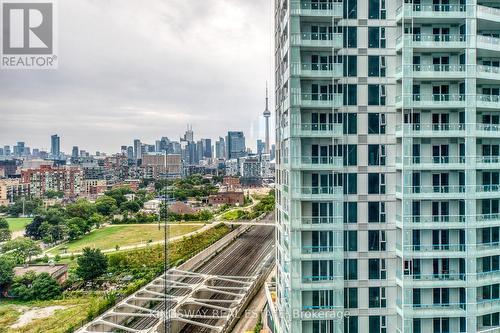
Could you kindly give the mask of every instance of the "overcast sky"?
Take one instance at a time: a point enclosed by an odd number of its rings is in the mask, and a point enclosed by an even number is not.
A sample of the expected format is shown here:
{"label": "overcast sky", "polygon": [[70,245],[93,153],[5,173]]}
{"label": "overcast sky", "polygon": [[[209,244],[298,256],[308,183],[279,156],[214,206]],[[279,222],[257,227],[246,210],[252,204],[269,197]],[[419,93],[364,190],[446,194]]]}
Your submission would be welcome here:
{"label": "overcast sky", "polygon": [[121,145],[131,145],[134,137],[150,144],[163,135],[176,140],[184,133],[187,123],[192,124],[196,139],[206,137],[215,139],[230,130],[244,130],[248,145],[254,148],[256,139],[264,136],[262,113],[264,109],[265,80],[271,80],[271,0],[72,0],[58,2],[59,69],[52,71],[0,71],[0,146],[24,140],[28,146],[50,149],[50,134],[60,134],[62,150],[69,152],[74,144],[90,152],[97,151],[118,152]]}

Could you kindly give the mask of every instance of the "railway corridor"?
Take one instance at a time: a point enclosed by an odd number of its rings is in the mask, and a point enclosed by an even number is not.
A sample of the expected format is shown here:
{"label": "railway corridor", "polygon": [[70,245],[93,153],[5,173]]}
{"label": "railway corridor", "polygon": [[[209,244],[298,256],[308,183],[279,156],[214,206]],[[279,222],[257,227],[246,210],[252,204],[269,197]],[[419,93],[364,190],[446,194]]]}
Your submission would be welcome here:
{"label": "railway corridor", "polygon": [[[258,226],[253,226],[201,267],[193,272],[185,272],[174,269],[170,270],[167,274],[159,277],[143,288],[77,332],[84,333],[109,332],[152,333],[165,331],[163,318],[170,318],[167,322],[170,326],[169,333],[187,333],[191,332],[202,333],[221,332],[228,322],[241,307],[245,297],[259,276],[265,272],[270,265],[274,265],[274,229],[272,224]],[[167,286],[167,296],[165,296],[165,286]],[[164,313],[166,305],[168,312]],[[266,219],[273,219],[272,215]]]}

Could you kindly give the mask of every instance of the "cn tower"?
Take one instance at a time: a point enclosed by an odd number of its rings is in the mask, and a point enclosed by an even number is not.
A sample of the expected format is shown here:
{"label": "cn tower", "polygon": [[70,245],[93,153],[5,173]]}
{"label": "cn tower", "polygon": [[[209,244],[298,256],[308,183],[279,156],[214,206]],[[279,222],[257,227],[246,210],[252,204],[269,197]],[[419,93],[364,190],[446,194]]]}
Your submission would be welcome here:
{"label": "cn tower", "polygon": [[268,96],[268,92],[267,81],[266,83],[266,106],[263,115],[265,119],[265,149],[264,153],[269,154],[270,152],[270,146],[269,119],[271,115],[271,112],[269,111],[268,104],[269,99]]}

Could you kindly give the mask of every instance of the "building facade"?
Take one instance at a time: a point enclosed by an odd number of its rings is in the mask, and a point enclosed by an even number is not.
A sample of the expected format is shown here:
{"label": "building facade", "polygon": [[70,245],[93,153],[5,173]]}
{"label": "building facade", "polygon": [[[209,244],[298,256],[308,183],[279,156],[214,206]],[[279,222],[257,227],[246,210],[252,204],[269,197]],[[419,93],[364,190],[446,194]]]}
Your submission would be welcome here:
{"label": "building facade", "polygon": [[280,332],[415,332],[500,332],[499,202],[500,88],[500,2],[475,0],[395,1],[374,0],[314,1],[275,0],[277,215],[277,304]]}
{"label": "building facade", "polygon": [[246,150],[245,137],[243,132],[239,131],[229,131],[226,138],[226,143],[227,147],[226,149],[227,159],[231,159],[238,158],[242,157],[246,155]]}
{"label": "building facade", "polygon": [[63,192],[66,197],[76,197],[85,191],[83,184],[84,177],[83,170],[77,167],[62,167],[42,166],[37,169],[26,169],[21,171],[21,182],[25,184],[29,184],[30,194],[35,197],[43,197],[47,191]]}

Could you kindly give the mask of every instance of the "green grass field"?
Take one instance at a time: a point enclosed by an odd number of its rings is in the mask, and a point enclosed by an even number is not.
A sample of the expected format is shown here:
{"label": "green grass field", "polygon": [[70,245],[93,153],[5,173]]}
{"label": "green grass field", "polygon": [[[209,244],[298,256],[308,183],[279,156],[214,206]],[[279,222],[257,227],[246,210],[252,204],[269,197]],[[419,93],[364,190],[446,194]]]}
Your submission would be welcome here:
{"label": "green grass field", "polygon": [[9,229],[13,232],[21,231],[25,229],[26,225],[30,223],[34,219],[30,218],[7,218],[7,220],[9,224]]}
{"label": "green grass field", "polygon": [[[90,308],[99,302],[102,302],[102,298],[97,297],[77,298],[72,298],[52,301],[20,302],[5,300],[0,301],[0,332],[5,333],[37,333],[41,332],[48,333],[62,333],[72,331],[71,327],[78,327],[86,320],[87,314]],[[50,306],[63,306],[64,309],[57,310],[54,314],[46,318],[35,318],[27,324],[18,328],[9,328],[18,320],[22,313],[37,308],[49,307]]]}
{"label": "green grass field", "polygon": [[[163,229],[158,230],[158,225],[117,225],[102,228],[94,231],[78,240],[65,244],[68,253],[81,251],[84,247],[99,248],[103,250],[113,249],[118,245],[121,247],[135,245],[148,242],[150,240],[154,242],[162,240],[164,236]],[[200,229],[203,225],[170,225],[170,237],[177,237]],[[60,254],[63,246],[61,245],[49,251],[53,254]]]}

